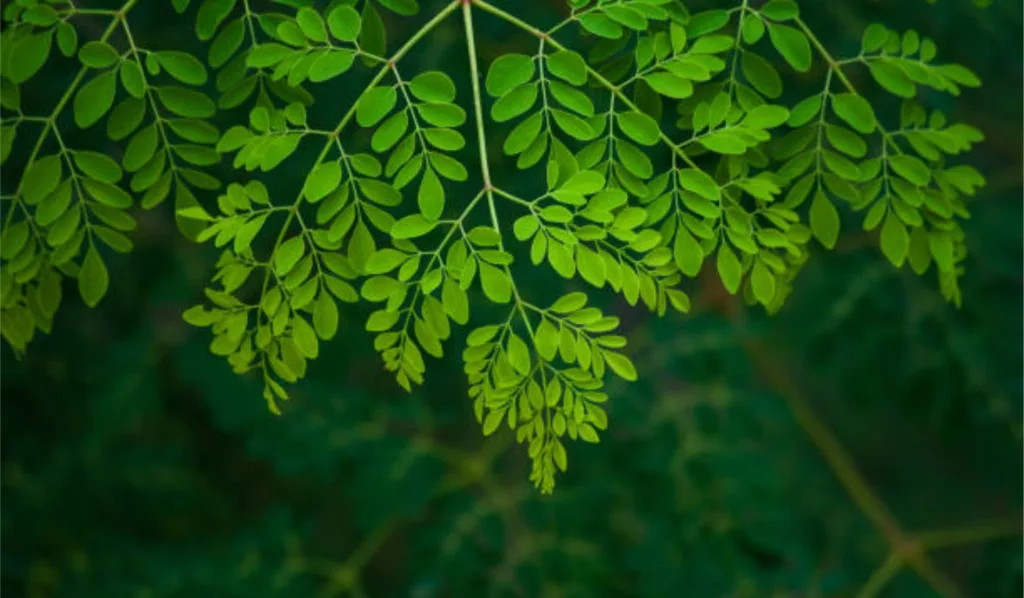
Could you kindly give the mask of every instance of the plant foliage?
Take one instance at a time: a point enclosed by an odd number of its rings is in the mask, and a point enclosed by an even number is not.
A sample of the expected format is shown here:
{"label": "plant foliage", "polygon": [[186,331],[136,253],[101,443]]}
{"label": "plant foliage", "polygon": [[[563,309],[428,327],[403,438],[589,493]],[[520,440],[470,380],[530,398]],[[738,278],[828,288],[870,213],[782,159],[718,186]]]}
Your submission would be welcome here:
{"label": "plant foliage", "polygon": [[[400,40],[385,30],[382,11],[414,19],[416,0],[336,0],[321,8],[302,0],[278,0],[274,9],[258,13],[247,0],[196,0],[194,32],[209,47],[206,56],[142,46],[129,23],[139,0],[128,0],[118,9],[84,9],[68,2],[20,0],[4,7],[2,160],[23,135],[35,140],[14,192],[4,197],[1,334],[15,351],[24,352],[37,331],[50,332],[65,276],[75,279],[83,302],[93,307],[110,291],[109,253],[131,251],[132,206],[151,209],[170,200],[181,233],[220,251],[203,303],[184,312],[186,322],[212,329],[211,352],[225,358],[236,373],[256,372],[272,412],[327,342],[367,329],[386,368],[406,391],[423,382],[430,359],[461,350],[473,410],[486,436],[507,425],[530,454],[533,484],[548,494],[567,465],[566,439],[596,443],[606,427],[607,378],[637,379],[618,320],[595,306],[591,296],[602,288],[659,315],[691,308],[684,282],[704,272],[717,275],[728,291],[774,314],[791,294],[794,279],[816,245],[832,250],[843,227],[871,230],[892,266],[935,275],[944,298],[959,306],[967,203],[985,179],[957,159],[983,138],[978,130],[917,102],[924,92],[956,95],[980,80],[964,66],[944,63],[931,39],[873,24],[865,29],[857,55],[836,58],[803,19],[794,0],[722,2],[722,8],[695,12],[675,0],[571,1],[571,17],[545,31],[484,0],[450,2]],[[470,67],[467,81],[441,71],[409,72],[402,61],[448,19],[460,19]],[[21,92],[54,53],[77,59],[82,67],[50,114],[31,115]],[[530,53],[504,53],[483,63],[473,35],[475,20],[505,20],[536,45]],[[361,91],[323,124],[306,118],[319,83],[350,79]],[[557,297],[527,296],[520,280],[535,268],[548,268],[585,288]],[[72,148],[63,140],[64,116],[118,143],[116,154]],[[511,159],[534,189],[491,178],[490,162]],[[848,74],[863,70],[892,102],[873,104]],[[372,304],[366,323],[339,320],[339,302]],[[304,182],[289,195],[271,191],[276,173],[299,171]],[[89,40],[74,19],[84,14],[105,17],[106,28]],[[320,148],[312,163],[297,164],[298,148]],[[451,347],[454,325],[467,326],[465,346]],[[236,170],[226,185],[215,172],[222,159]],[[181,14],[190,0],[172,0]]]}

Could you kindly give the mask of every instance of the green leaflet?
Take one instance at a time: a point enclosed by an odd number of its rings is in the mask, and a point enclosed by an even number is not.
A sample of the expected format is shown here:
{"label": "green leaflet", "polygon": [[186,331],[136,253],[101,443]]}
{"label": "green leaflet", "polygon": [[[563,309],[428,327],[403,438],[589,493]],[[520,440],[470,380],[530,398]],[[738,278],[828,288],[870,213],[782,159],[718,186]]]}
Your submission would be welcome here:
{"label": "green leaflet", "polygon": [[341,5],[334,8],[329,14],[327,18],[327,24],[332,35],[339,40],[347,42],[353,42],[358,38],[362,25],[362,20],[359,14],[351,6]]}
{"label": "green leaflet", "polygon": [[98,75],[83,86],[77,93],[73,103],[75,122],[80,128],[87,128],[96,123],[112,106],[116,89],[116,70],[109,70]]}
{"label": "green leaflet", "polygon": [[806,71],[810,68],[811,60],[811,53],[810,44],[805,34],[796,28],[785,25],[769,24],[768,28],[770,41],[776,49],[795,70],[802,72]]}
{"label": "green leaflet", "polygon": [[494,61],[488,70],[485,83],[487,91],[491,96],[500,97],[516,87],[532,79],[535,69],[533,60],[528,56],[520,54],[505,54]]}
{"label": "green leaflet", "polygon": [[658,143],[661,132],[657,122],[648,115],[638,112],[630,112],[616,114],[617,121],[619,126],[624,133],[635,141],[644,145],[653,145]]}
{"label": "green leaflet", "polygon": [[90,246],[83,261],[78,277],[79,291],[84,302],[90,307],[95,307],[106,293],[109,286],[109,273],[95,246]]}
{"label": "green leaflet", "polygon": [[832,108],[838,116],[859,132],[865,134],[873,132],[875,128],[875,116],[870,104],[861,96],[849,92],[832,96]]}

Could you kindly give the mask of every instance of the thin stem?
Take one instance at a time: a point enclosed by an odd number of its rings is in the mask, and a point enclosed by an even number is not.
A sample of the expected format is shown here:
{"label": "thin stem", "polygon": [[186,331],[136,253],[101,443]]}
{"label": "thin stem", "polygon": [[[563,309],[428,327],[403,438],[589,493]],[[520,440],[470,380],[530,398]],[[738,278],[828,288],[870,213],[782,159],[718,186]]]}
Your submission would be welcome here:
{"label": "thin stem", "polygon": [[879,594],[893,577],[900,571],[903,565],[903,561],[895,554],[891,554],[873,573],[857,593],[857,598],[873,598]]}
{"label": "thin stem", "polygon": [[524,206],[528,208],[533,209],[533,202],[528,201],[511,194],[507,192],[500,188],[495,187],[493,190],[494,193],[504,198]]}
{"label": "thin stem", "polygon": [[989,523],[958,527],[927,532],[916,533],[917,540],[923,549],[929,550],[948,547],[982,542],[997,538],[1021,534],[1021,522],[1017,520],[1003,520]]}
{"label": "thin stem", "polygon": [[730,72],[729,83],[731,96],[735,94],[736,82],[735,78],[738,65],[740,61],[740,57],[743,51],[741,47],[744,18],[745,18],[749,0],[743,0],[742,4],[739,8],[740,15],[738,20],[737,29],[734,42],[734,53]]}
{"label": "thin stem", "polygon": [[477,60],[471,8],[469,3],[463,3],[463,13],[470,67],[477,135],[482,178],[485,190],[488,194],[488,199],[495,228],[499,229],[491,191],[491,180],[487,156],[486,139],[479,79],[479,69]]}
{"label": "thin stem", "polygon": [[[475,40],[473,27],[471,2],[467,0],[462,3],[463,11],[463,17],[470,63],[470,77],[472,84],[475,117],[482,176],[492,224],[499,237],[498,245],[499,251],[504,251],[500,230],[500,226],[494,199],[494,189],[491,182],[486,146],[486,136],[483,115],[483,105],[480,88],[480,76],[477,61]],[[523,302],[507,264],[503,269],[508,280],[522,319],[532,339],[534,335],[533,328],[523,308]]]}
{"label": "thin stem", "polygon": [[844,448],[818,416],[808,406],[790,378],[778,367],[770,361],[769,353],[757,345],[751,352],[755,355],[755,363],[759,365],[763,375],[777,392],[783,396],[798,423],[808,435],[816,446],[852,499],[864,514],[883,534],[892,545],[902,545],[906,543],[905,536],[897,522],[871,489]]}

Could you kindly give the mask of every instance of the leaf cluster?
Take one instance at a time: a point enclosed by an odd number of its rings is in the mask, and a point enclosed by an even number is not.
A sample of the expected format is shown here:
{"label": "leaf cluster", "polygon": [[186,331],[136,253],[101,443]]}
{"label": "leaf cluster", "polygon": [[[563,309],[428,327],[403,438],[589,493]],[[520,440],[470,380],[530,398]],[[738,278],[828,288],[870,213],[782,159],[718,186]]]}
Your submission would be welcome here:
{"label": "leaf cluster", "polygon": [[[402,18],[419,12],[415,0],[335,0],[322,9],[310,2],[278,0],[280,11],[256,12],[245,0],[174,0],[177,11],[194,15],[195,33],[210,46],[205,62],[176,49],[154,50],[137,45],[127,19],[139,0],[127,0],[119,11],[108,11],[109,26],[100,38],[79,44],[74,19],[83,13],[71,3],[18,2],[4,12],[2,104],[17,115],[3,120],[3,160],[24,127],[41,129],[5,216],[2,238],[3,337],[21,352],[38,329],[47,331],[60,302],[61,277],[76,277],[84,302],[95,306],[111,284],[103,249],[130,251],[131,207],[153,208],[171,196],[181,232],[220,251],[203,303],[184,312],[186,322],[211,329],[210,351],[225,358],[236,373],[257,372],[272,412],[321,352],[321,344],[360,326],[370,332],[386,368],[407,391],[425,379],[429,357],[442,357],[456,326],[474,325],[462,354],[475,414],[487,436],[506,423],[533,461],[532,482],[545,493],[568,464],[564,437],[596,443],[607,426],[605,382],[610,372],[630,382],[638,377],[615,318],[588,304],[589,293],[605,288],[660,315],[691,308],[685,283],[705,270],[716,274],[728,292],[776,313],[816,244],[835,249],[845,220],[860,219],[890,263],[923,274],[934,266],[944,297],[959,305],[967,202],[985,181],[974,168],[954,161],[983,138],[980,132],[920,103],[922,88],[955,95],[981,83],[966,67],[936,62],[937,47],[913,31],[896,32],[874,23],[864,31],[859,55],[837,60],[804,21],[796,1],[780,0],[695,12],[674,0],[570,0],[570,17],[545,31],[484,0],[449,2],[406,39],[389,43],[380,8]],[[408,72],[401,61],[443,23],[461,16],[470,64],[469,81],[456,81],[444,71]],[[42,68],[53,45],[83,66],[49,117],[24,116],[18,90]],[[505,53],[480,69],[473,22],[482,17],[504,20],[537,45],[532,53]],[[69,107],[80,129],[106,122],[106,136],[125,145],[122,159],[66,147],[56,120]],[[358,71],[370,82],[327,123],[310,122],[308,111],[325,83],[355,80]],[[527,297],[523,277],[542,267],[586,287],[552,300]],[[880,92],[893,97],[899,121],[888,125],[876,94],[853,86],[847,72],[865,68]],[[296,167],[304,176],[293,197],[272,197],[263,178]],[[491,177],[490,163],[509,159],[534,185],[527,193]],[[339,302],[375,306],[364,325],[340,321]],[[465,128],[472,121],[482,185],[471,183]],[[206,171],[225,158],[240,174],[226,186]],[[236,117],[223,133],[208,121],[219,111]],[[295,164],[305,145],[321,148],[313,163]],[[568,28],[579,33],[573,48],[561,42]],[[200,203],[195,190],[217,197]]]}

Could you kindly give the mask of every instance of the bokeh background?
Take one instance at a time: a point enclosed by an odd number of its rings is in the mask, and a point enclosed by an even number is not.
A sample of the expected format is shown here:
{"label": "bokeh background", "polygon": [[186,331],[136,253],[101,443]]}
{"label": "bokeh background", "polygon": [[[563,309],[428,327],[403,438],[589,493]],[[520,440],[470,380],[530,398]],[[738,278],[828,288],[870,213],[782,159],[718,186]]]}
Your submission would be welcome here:
{"label": "bokeh background", "polygon": [[[235,375],[207,349],[209,332],[186,326],[179,314],[198,300],[217,255],[182,238],[167,207],[140,214],[134,253],[111,259],[112,291],[98,309],[86,309],[69,285],[51,337],[38,337],[20,362],[3,346],[1,379],[2,417],[1,591],[10,596],[231,596],[480,597],[694,596],[856,596],[906,540],[920,538],[926,557],[898,568],[879,595],[897,597],[963,596],[1014,597],[1024,592],[1021,540],[1022,246],[1022,9],[1019,1],[819,0],[800,2],[806,16],[836,55],[854,55],[867,22],[914,28],[938,41],[940,59],[968,65],[985,84],[956,98],[927,94],[923,101],[983,130],[987,139],[970,158],[989,180],[965,225],[969,254],[960,311],[942,301],[932,272],[922,278],[891,268],[851,214],[837,252],[816,251],[783,311],[772,318],[734,302],[710,276],[693,283],[694,313],[657,318],[607,295],[601,307],[622,316],[642,379],[610,386],[610,427],[599,445],[572,444],[569,470],[552,496],[542,498],[527,481],[528,463],[506,429],[484,440],[472,414],[454,338],[445,359],[429,363],[427,384],[407,395],[388,377],[363,330],[364,307],[348,307],[340,337],[324,346],[280,418],[268,413],[258,381]],[[192,34],[192,15],[175,18],[165,2],[152,1],[132,13],[133,26],[150,47],[206,52]],[[454,17],[404,62],[410,70],[445,69],[459,82],[461,98],[469,95],[461,22]],[[483,63],[505,52],[532,50],[531,41],[488,15],[476,15]],[[25,105],[52,103],[75,70],[72,62],[57,60],[25,93]],[[543,27],[565,17],[563,2],[505,2],[505,8]],[[336,119],[354,88],[321,89],[310,118]],[[423,0],[419,17],[388,20],[391,47],[434,13],[439,1]],[[515,166],[492,144],[496,180],[516,180]],[[304,172],[279,169],[268,186],[295,190]],[[519,284],[568,290],[574,287],[543,271]],[[96,147],[96,136],[68,132],[75,145]],[[854,83],[869,87],[866,73],[853,70]],[[3,186],[19,176],[5,167]]]}

